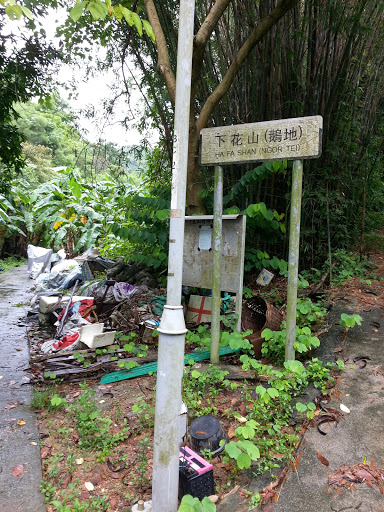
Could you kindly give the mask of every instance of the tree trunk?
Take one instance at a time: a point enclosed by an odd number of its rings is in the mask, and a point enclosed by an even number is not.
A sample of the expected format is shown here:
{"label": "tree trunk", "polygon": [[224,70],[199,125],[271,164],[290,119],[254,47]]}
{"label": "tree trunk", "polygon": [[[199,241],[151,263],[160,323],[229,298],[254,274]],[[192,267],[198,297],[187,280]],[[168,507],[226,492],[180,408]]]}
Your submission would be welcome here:
{"label": "tree trunk", "polygon": [[199,140],[200,134],[197,130],[195,121],[194,123],[190,123],[189,137],[188,158],[187,181],[187,201],[188,215],[192,215],[197,213],[204,214],[205,210],[204,204],[200,193],[202,189],[201,170],[199,159]]}

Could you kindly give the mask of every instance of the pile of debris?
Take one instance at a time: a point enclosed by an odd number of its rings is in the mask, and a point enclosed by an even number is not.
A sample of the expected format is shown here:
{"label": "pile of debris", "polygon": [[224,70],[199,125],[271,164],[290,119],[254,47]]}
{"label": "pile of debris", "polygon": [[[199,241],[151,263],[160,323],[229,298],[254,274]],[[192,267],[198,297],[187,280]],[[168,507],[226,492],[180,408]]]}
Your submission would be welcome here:
{"label": "pile of debris", "polygon": [[[28,246],[28,269],[30,277],[35,279],[34,297],[31,301],[30,315],[37,314],[40,328],[50,337],[43,342],[30,338],[31,350],[31,369],[38,381],[42,379],[42,375],[52,373],[59,376],[70,378],[74,375],[94,373],[100,369],[115,369],[116,363],[109,365],[97,358],[96,349],[108,347],[115,352],[112,361],[122,358],[126,355],[120,347],[119,340],[115,340],[116,334],[137,333],[141,342],[150,343],[153,339],[151,335],[159,323],[166,297],[159,295],[157,279],[141,264],[131,262],[125,263],[123,258],[117,262],[100,256],[96,249],[90,249],[81,256],[73,259],[66,259],[63,249],[54,255],[52,250]],[[83,364],[85,360],[88,364],[79,365],[78,352]]]}

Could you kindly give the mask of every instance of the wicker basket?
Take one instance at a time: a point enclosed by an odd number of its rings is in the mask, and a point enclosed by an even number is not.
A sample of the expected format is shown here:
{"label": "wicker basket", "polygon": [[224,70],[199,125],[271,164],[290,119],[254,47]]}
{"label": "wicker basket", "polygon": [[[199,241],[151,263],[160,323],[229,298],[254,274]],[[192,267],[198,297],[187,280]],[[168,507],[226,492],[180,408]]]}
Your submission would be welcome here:
{"label": "wicker basket", "polygon": [[260,296],[255,296],[245,301],[243,305],[242,316],[242,329],[244,330],[251,329],[255,335],[260,336],[262,331],[267,328],[273,331],[280,330],[280,326],[284,316],[272,305],[267,302]]}

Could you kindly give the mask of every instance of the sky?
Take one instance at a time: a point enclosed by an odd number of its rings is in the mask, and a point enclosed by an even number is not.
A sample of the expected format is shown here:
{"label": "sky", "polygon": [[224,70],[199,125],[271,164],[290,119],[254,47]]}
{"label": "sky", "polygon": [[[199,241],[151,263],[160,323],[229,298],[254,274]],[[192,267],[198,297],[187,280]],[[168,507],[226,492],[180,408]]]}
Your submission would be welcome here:
{"label": "sky", "polygon": [[[107,119],[102,112],[103,101],[111,95],[110,85],[114,77],[113,72],[98,73],[95,77],[87,79],[84,70],[68,65],[62,65],[58,74],[59,81],[68,83],[76,78],[77,86],[74,94],[70,97],[70,92],[63,87],[59,87],[59,92],[62,98],[67,101],[78,116],[79,127],[88,141],[97,142],[100,138],[109,142],[113,142],[121,146],[140,144],[142,137],[134,125],[136,120],[130,122],[131,127],[128,131],[118,122],[123,120],[128,107],[124,100],[117,102],[115,110],[116,114]],[[60,23],[57,19],[63,20],[69,14],[63,9],[59,12],[51,10],[42,22],[47,35],[47,39],[51,41],[57,46],[59,41],[55,37],[56,28]],[[9,28],[13,33],[23,29],[24,22],[21,20],[9,22]],[[97,114],[94,120],[88,119],[79,111],[87,108],[93,108]],[[132,92],[132,98],[131,103],[137,107],[140,103],[140,96],[138,92]],[[95,52],[104,52],[103,47],[95,45]],[[151,137],[154,144],[158,139],[158,135],[154,132]],[[140,80],[139,75],[136,76]]]}
{"label": "sky", "polygon": [[[114,142],[121,146],[140,144],[142,138],[138,130],[131,126],[131,130],[126,130],[119,121],[124,120],[124,113],[127,109],[126,103],[122,100],[116,104],[115,112],[120,112],[120,116],[117,114],[106,119],[103,115],[102,108],[103,101],[111,95],[110,85],[114,78],[113,72],[98,73],[95,77],[86,79],[85,75],[85,71],[68,65],[63,65],[60,70],[58,76],[60,82],[67,82],[75,78],[77,82],[76,94],[69,97],[70,92],[64,88],[59,88],[60,94],[79,115],[79,122],[80,128],[86,131],[86,138],[91,142],[97,142],[100,138],[110,142]],[[69,14],[64,10],[57,12],[53,11],[48,14],[43,23],[48,38],[56,44],[58,43],[55,34],[56,28],[60,23],[57,19],[63,20]],[[90,120],[80,113],[81,109],[88,108],[94,108],[97,115],[95,120]],[[94,53],[99,53],[105,50],[99,45],[95,44]],[[141,100],[136,93],[135,102],[137,104]],[[132,126],[136,121],[131,121]],[[155,136],[154,141],[157,140]]]}

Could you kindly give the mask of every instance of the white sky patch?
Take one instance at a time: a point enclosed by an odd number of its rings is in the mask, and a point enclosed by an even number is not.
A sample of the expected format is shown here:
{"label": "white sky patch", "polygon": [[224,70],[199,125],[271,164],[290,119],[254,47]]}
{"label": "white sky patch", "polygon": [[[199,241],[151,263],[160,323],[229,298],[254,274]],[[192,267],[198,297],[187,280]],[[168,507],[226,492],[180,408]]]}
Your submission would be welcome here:
{"label": "white sky patch", "polygon": [[[140,112],[127,124],[130,128],[126,129],[121,123],[130,114],[128,105],[123,95],[114,105],[113,113],[107,116],[103,110],[103,101],[113,98],[114,91],[110,87],[116,78],[112,70],[103,73],[98,71],[94,77],[86,78],[85,67],[72,66],[65,64],[61,65],[58,75],[59,82],[69,84],[76,81],[76,88],[72,92],[63,87],[59,87],[60,96],[70,105],[78,117],[78,125],[84,137],[91,142],[96,142],[100,139],[115,143],[121,146],[134,145],[139,145],[143,137],[133,125],[139,120]],[[55,36],[56,29],[69,14],[63,9],[59,11],[51,10],[41,22],[49,39],[57,48],[59,41]],[[23,20],[18,21],[9,21],[8,25],[9,31],[16,33],[20,30],[25,30]],[[132,89],[131,94],[131,103],[135,108],[136,113],[139,109],[141,97],[139,92]],[[158,141],[159,137],[157,133],[153,131],[150,135],[152,146]],[[93,118],[89,118],[80,111],[93,110],[95,114]],[[106,51],[95,42],[95,54]],[[136,79],[140,80],[139,73]]]}

